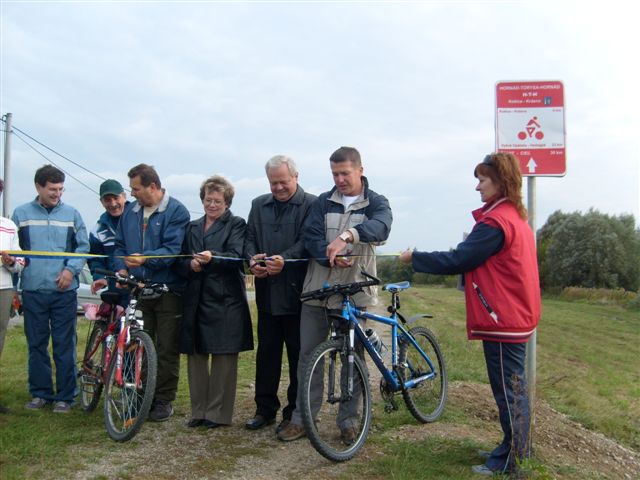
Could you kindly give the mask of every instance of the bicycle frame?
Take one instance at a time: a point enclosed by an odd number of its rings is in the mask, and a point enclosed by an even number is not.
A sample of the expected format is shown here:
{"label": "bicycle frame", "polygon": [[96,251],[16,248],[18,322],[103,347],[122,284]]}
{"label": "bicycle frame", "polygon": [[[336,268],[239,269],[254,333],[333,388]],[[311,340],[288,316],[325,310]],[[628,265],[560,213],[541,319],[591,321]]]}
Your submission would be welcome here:
{"label": "bicycle frame", "polygon": [[[355,336],[359,339],[393,392],[412,388],[423,381],[434,378],[436,375],[434,366],[431,359],[421,348],[398,319],[398,314],[394,312],[390,318],[361,310],[354,306],[348,296],[343,299],[342,318],[349,323],[349,354],[352,355],[355,347]],[[401,383],[396,372],[398,364],[398,339],[402,334],[418,351],[428,364],[432,372],[417,378],[413,378]],[[362,318],[391,326],[391,369],[387,368],[382,357],[370,341],[363,330],[357,318]],[[349,362],[349,378],[352,378],[352,362]],[[332,329],[332,337],[337,336],[336,332]],[[351,394],[351,385],[349,385],[349,394]]]}
{"label": "bicycle frame", "polygon": [[[106,382],[111,362],[115,357],[116,365],[116,381],[118,385],[138,388],[141,384],[140,374],[143,351],[140,348],[136,353],[135,384],[125,384],[122,377],[122,361],[124,353],[124,347],[129,343],[131,336],[131,329],[138,330],[143,330],[143,321],[136,313],[136,309],[138,301],[138,296],[147,288],[131,278],[119,277],[113,272],[102,270],[98,273],[102,273],[117,280],[124,281],[133,288],[128,305],[118,321],[115,317],[117,310],[115,306],[108,322],[108,327],[94,347],[89,356],[92,356],[101,344],[105,343],[105,355],[103,370],[101,379],[102,383]],[[110,335],[115,335],[116,339],[115,343],[111,346],[107,345],[105,342]],[[159,285],[153,284],[150,289],[157,288]],[[166,289],[166,285],[160,287]],[[117,333],[115,328],[119,326]],[[82,369],[87,369],[84,365]]]}

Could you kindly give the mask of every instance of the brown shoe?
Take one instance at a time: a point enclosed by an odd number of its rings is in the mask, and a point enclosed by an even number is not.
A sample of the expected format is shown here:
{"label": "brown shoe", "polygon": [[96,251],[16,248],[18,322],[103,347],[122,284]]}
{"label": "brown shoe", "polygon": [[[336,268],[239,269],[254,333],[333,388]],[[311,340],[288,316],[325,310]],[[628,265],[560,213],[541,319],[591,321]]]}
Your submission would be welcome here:
{"label": "brown shoe", "polygon": [[277,438],[282,441],[288,442],[289,441],[294,441],[307,435],[303,426],[292,423],[290,423],[280,431],[277,434]]}
{"label": "brown shoe", "polygon": [[355,428],[351,427],[346,427],[348,428],[341,428],[341,435],[340,437],[342,442],[346,445],[351,445],[356,442],[355,441],[358,434],[357,430]]}

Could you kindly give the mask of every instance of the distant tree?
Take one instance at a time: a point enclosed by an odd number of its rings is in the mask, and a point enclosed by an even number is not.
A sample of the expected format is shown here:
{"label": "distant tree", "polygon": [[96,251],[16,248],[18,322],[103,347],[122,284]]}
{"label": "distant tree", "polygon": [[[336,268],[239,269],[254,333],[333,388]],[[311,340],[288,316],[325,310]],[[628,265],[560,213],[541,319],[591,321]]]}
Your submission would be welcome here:
{"label": "distant tree", "polygon": [[385,283],[405,281],[409,281],[415,284],[442,285],[454,288],[457,284],[457,276],[453,275],[440,275],[421,273],[415,272],[411,265],[404,264],[398,261],[397,258],[388,258],[378,261],[377,266],[378,277]]}
{"label": "distant tree", "polygon": [[406,281],[411,281],[413,277],[414,273],[412,266],[402,263],[395,258],[384,258],[377,262],[377,274],[383,283]]}
{"label": "distant tree", "polygon": [[591,209],[585,214],[578,212],[570,213],[554,212],[538,232],[538,254],[541,282],[544,288],[556,287],[579,286],[593,288],[621,288],[632,291],[637,291],[640,285],[640,230],[636,229],[633,215],[610,216]]}

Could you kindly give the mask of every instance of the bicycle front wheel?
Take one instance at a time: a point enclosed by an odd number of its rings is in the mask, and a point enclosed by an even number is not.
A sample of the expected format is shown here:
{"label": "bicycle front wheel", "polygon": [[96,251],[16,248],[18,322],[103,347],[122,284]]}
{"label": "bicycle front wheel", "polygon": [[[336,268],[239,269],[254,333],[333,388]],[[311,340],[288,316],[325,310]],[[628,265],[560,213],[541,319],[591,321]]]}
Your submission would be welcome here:
{"label": "bicycle front wheel", "polygon": [[328,340],[319,345],[313,352],[306,369],[300,402],[301,413],[307,435],[315,449],[325,457],[333,461],[345,461],[351,459],[363,446],[369,431],[371,420],[371,395],[367,372],[363,362],[358,355],[354,354],[352,392],[348,391],[348,358],[343,354],[343,340]]}
{"label": "bicycle front wheel", "polygon": [[130,342],[125,346],[121,363],[121,381],[117,377],[117,352],[114,352],[111,363],[105,392],[104,413],[105,427],[110,437],[117,441],[128,441],[138,432],[148,415],[154,395],[156,382],[157,364],[156,350],[152,341],[148,334],[142,331],[131,332]]}
{"label": "bicycle front wheel", "polygon": [[413,386],[402,390],[404,400],[409,410],[416,419],[423,423],[433,422],[442,414],[446,402],[448,383],[445,362],[434,334],[425,327],[414,327],[409,332],[421,349],[430,359],[433,369],[425,358],[405,336],[399,338],[399,360],[400,372],[403,382],[424,378]]}
{"label": "bicycle front wheel", "polygon": [[81,407],[88,412],[92,412],[98,405],[103,388],[103,379],[105,356],[105,346],[103,340],[103,336],[106,331],[107,325],[105,321],[95,321],[87,342],[83,359],[78,374]]}

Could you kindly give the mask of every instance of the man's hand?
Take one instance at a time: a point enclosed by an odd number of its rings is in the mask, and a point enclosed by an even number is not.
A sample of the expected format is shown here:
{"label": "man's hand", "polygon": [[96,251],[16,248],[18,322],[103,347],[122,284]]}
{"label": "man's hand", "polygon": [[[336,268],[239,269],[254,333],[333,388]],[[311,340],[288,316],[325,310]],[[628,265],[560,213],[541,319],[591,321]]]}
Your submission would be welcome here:
{"label": "man's hand", "polygon": [[274,255],[266,258],[266,267],[268,275],[272,276],[278,274],[283,270],[285,262],[283,257],[279,255]]}
{"label": "man's hand", "polygon": [[352,260],[345,257],[339,257],[340,253],[344,254],[347,244],[345,241],[338,237],[328,245],[326,252],[329,262],[332,267],[336,266],[342,268],[350,268],[353,264]]}
{"label": "man's hand", "polygon": [[134,253],[129,256],[126,256],[124,260],[126,266],[131,269],[132,268],[136,268],[141,266],[145,263],[146,259],[146,258],[142,257],[140,253]]}
{"label": "man's hand", "polygon": [[353,260],[347,257],[337,256],[335,260],[335,266],[336,266],[340,268],[348,268],[352,267],[354,263]]}
{"label": "man's hand", "polygon": [[262,253],[252,256],[249,263],[250,270],[256,278],[266,278],[269,274],[265,259],[267,257],[265,253]]}
{"label": "man's hand", "polygon": [[71,284],[73,280],[73,273],[67,269],[63,269],[58,275],[55,280],[58,288],[61,291],[65,291]]}
{"label": "man's hand", "polygon": [[106,279],[102,278],[96,280],[92,283],[90,288],[92,294],[95,294],[100,290],[107,287],[108,283]]}

